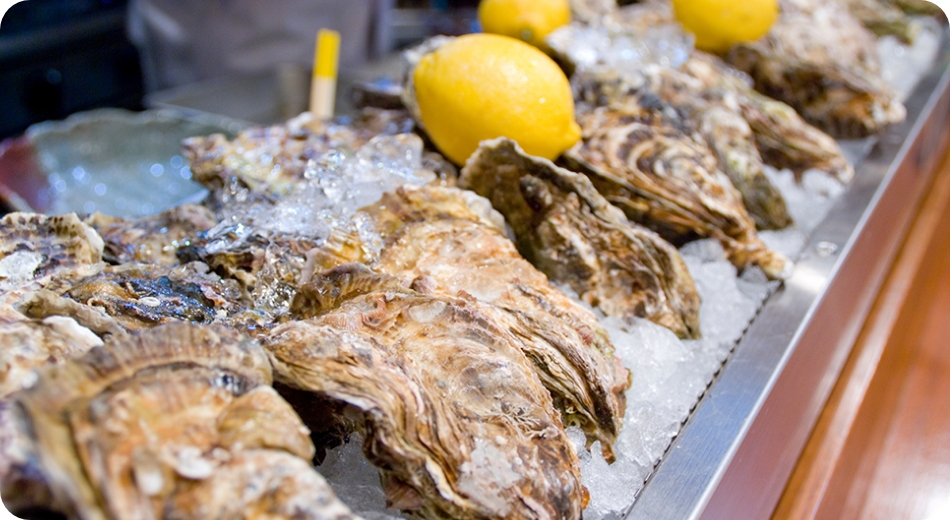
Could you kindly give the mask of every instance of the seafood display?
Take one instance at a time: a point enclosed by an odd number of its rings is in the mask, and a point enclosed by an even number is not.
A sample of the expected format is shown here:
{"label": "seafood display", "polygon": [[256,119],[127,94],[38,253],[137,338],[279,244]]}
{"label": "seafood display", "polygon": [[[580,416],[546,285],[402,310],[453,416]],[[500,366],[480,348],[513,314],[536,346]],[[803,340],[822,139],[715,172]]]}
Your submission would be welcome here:
{"label": "seafood display", "polygon": [[[205,200],[141,218],[13,213],[0,219],[0,485],[7,508],[56,512],[72,518],[360,518],[322,463],[344,449],[353,450],[384,502],[366,518],[601,518],[626,511],[757,312],[795,267],[774,237],[806,236],[793,220],[788,184],[805,191],[811,174],[842,191],[856,173],[835,138],[873,135],[904,118],[902,104],[880,76],[873,38],[861,24],[908,41],[915,37],[910,0],[782,1],[782,16],[769,35],[718,57],[694,50],[664,1],[619,7],[610,0],[571,1],[575,22],[550,35],[550,49],[570,75],[581,141],[554,161],[532,156],[508,137],[484,140],[463,166],[453,164],[434,149],[417,117],[411,82],[383,108],[366,106],[353,118],[318,122],[306,114],[280,125],[187,139],[182,147],[195,179],[210,191]],[[594,482],[585,471],[612,465],[627,473]],[[408,52],[408,65],[447,40],[438,37]]]}

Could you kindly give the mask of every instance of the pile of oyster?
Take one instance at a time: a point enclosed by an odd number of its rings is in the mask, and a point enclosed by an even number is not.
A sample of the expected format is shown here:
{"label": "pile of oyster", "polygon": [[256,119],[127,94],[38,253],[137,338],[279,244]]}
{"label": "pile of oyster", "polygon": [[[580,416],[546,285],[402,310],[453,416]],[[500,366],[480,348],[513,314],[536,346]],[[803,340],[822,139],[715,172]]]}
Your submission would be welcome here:
{"label": "pile of oyster", "polygon": [[[784,24],[800,28],[809,6],[783,6],[783,18],[767,39],[727,57],[755,80],[698,51],[658,52],[655,30],[670,37],[668,6],[659,1],[621,10],[609,3],[575,2],[575,24],[552,35],[551,46],[572,75],[583,139],[555,162],[531,156],[505,137],[484,142],[465,165],[454,165],[428,146],[412,117],[414,102],[408,89],[403,109],[364,108],[355,120],[322,122],[302,116],[283,125],[248,130],[230,140],[218,135],[187,140],[183,145],[195,178],[211,191],[206,200],[147,217],[8,214],[0,223],[0,492],[13,511],[51,510],[74,518],[355,518],[314,468],[330,449],[358,433],[366,459],[376,467],[388,507],[422,518],[579,518],[590,497],[581,480],[578,453],[565,428],[576,427],[612,461],[631,378],[594,311],[626,323],[647,319],[681,338],[701,338],[698,289],[677,247],[696,238],[715,239],[737,269],[757,269],[777,280],[792,270],[791,260],[767,247],[756,233],[793,224],[780,195],[763,171],[766,164],[801,172],[818,168],[846,183],[855,173],[833,138],[811,124],[848,136],[872,133],[902,118],[902,108],[870,79],[873,66],[862,60],[867,77],[851,74],[806,97],[798,86],[780,84],[825,55],[783,51]],[[648,62],[626,69],[609,53],[619,39],[639,45]],[[848,72],[828,62],[812,74]],[[434,41],[409,54],[409,63],[437,45]],[[792,107],[754,90],[782,96]],[[848,94],[854,102],[828,104]]]}

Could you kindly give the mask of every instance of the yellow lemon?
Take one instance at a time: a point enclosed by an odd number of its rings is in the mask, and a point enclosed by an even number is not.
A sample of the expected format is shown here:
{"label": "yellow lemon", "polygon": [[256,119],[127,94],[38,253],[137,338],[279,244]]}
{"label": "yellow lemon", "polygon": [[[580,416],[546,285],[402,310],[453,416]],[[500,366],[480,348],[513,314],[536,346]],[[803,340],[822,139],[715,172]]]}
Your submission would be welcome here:
{"label": "yellow lemon", "polygon": [[572,92],[566,76],[553,60],[536,48],[513,38],[490,34],[469,34],[455,39],[423,57],[413,72],[413,82],[420,119],[435,145],[452,161],[462,165],[482,141],[503,136],[516,140],[527,153],[552,159],[576,143],[580,136],[580,129],[575,121]]}
{"label": "yellow lemon", "polygon": [[737,43],[754,41],[766,34],[778,15],[778,0],[672,0],[676,17],[688,31],[695,35],[697,48],[716,53],[724,53]]}
{"label": "yellow lemon", "polygon": [[478,16],[484,32],[504,35],[517,38],[543,49],[545,48],[544,39],[553,30],[570,22],[571,16],[569,0],[481,0],[478,9]]}

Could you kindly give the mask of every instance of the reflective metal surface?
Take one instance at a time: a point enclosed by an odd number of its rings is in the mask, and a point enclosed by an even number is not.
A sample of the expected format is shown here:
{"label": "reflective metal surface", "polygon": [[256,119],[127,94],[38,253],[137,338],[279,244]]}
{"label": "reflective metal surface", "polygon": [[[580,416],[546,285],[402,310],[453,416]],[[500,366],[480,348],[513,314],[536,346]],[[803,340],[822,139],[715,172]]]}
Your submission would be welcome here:
{"label": "reflective metal surface", "polygon": [[950,43],[946,34],[932,73],[924,78],[907,101],[908,120],[881,137],[866,159],[856,166],[856,178],[811,237],[792,277],[767,302],[673,444],[627,516],[628,520],[769,518],[842,367],[934,171],[950,137]]}

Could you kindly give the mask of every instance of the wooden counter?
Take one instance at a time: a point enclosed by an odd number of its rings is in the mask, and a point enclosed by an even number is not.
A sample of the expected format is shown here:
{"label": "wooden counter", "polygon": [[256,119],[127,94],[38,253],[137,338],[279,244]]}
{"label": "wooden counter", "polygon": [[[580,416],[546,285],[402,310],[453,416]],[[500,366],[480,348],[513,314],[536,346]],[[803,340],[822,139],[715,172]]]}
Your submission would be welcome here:
{"label": "wooden counter", "polygon": [[876,301],[774,513],[773,519],[841,519],[846,518],[921,519],[950,518],[950,155],[946,155]]}

